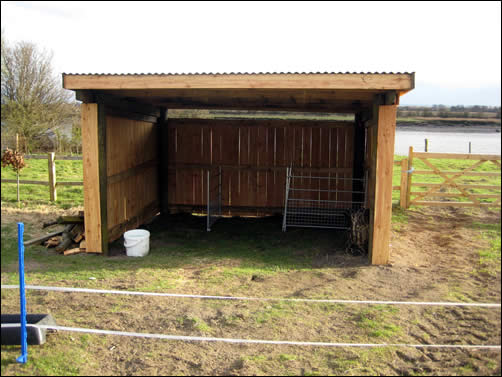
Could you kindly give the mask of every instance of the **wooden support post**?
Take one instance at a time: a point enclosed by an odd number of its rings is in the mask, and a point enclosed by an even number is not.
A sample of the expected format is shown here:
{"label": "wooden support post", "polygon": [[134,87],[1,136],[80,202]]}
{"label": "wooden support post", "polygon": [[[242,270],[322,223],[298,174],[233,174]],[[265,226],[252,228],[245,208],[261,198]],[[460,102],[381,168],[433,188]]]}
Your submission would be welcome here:
{"label": "wooden support post", "polygon": [[394,145],[397,105],[376,105],[375,113],[377,124],[376,136],[377,138],[375,155],[376,159],[373,164],[375,171],[375,185],[373,209],[370,214],[372,218],[372,230],[370,242],[369,258],[371,264],[378,265],[387,264],[389,261],[389,247],[391,228],[392,206],[392,186],[394,155]]}
{"label": "wooden support post", "polygon": [[168,191],[168,168],[169,164],[168,157],[168,145],[169,145],[167,124],[168,118],[168,109],[162,108],[157,122],[158,128],[158,162],[159,160],[158,171],[159,195],[160,209],[163,214],[169,214]]}
{"label": "wooden support post", "polygon": [[473,153],[472,152],[472,145],[470,141],[469,142],[469,154]]}
{"label": "wooden support post", "polygon": [[108,196],[107,167],[107,152],[106,147],[107,143],[106,138],[106,127],[107,129],[106,120],[105,105],[102,103],[98,103],[98,144],[99,176],[99,194],[100,206],[101,228],[101,250],[103,254],[108,255],[108,215],[107,217],[108,209]]}
{"label": "wooden support post", "polygon": [[408,172],[407,174],[408,166],[408,159],[403,159],[400,166],[401,170],[400,191],[400,207],[404,209],[407,208],[407,186]]}
{"label": "wooden support post", "polygon": [[103,155],[106,144],[104,138],[106,130],[104,129],[105,123],[103,105],[92,103],[87,104],[81,104],[83,159],[84,187],[84,213],[86,248],[86,252],[103,253],[107,253],[107,246],[106,197],[106,179],[103,183],[103,173],[106,173],[106,159],[103,159]]}
{"label": "wooden support post", "polygon": [[424,151],[427,152],[428,152],[428,139],[426,138],[424,139],[425,143]]}
{"label": "wooden support post", "polygon": [[49,183],[50,201],[54,202],[57,200],[56,181],[56,173],[55,158],[55,154],[54,152],[50,152],[49,154],[48,152],[48,167]]}
{"label": "wooden support post", "polygon": [[409,208],[410,203],[411,199],[412,175],[413,176],[412,170],[413,168],[413,147],[411,146],[409,147],[408,166],[408,174],[406,190],[406,208]]}

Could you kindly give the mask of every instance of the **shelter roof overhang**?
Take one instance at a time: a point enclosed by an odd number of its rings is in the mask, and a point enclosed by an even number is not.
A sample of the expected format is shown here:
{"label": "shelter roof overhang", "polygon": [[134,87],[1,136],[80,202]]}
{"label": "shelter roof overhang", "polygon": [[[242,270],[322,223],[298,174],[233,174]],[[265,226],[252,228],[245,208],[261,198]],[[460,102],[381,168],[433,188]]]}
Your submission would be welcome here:
{"label": "shelter roof overhang", "polygon": [[377,95],[390,95],[398,104],[399,96],[414,88],[414,73],[321,73],[223,73],[183,74],[63,74],[63,87],[82,93],[89,93],[101,95],[108,95],[131,101],[170,108],[244,109],[263,110],[311,111],[328,112],[357,112],[371,107]]}

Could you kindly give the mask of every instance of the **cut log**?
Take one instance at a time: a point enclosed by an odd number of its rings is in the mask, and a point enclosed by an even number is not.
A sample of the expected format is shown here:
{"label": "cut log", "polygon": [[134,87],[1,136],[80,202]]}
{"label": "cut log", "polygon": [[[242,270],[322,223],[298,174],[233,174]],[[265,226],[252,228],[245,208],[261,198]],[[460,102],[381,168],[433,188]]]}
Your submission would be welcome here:
{"label": "cut log", "polygon": [[65,249],[64,254],[65,256],[69,255],[72,255],[84,252],[82,249],[78,248],[71,248],[73,249],[66,250]]}
{"label": "cut log", "polygon": [[65,229],[62,234],[62,239],[61,243],[54,249],[58,252],[62,252],[68,248],[72,243],[72,237],[70,232],[74,226],[73,224],[69,224]]}
{"label": "cut log", "polygon": [[82,241],[81,241],[79,246],[81,250],[82,249],[85,250],[86,248],[86,241],[84,240]]}
{"label": "cut log", "polygon": [[69,233],[63,233],[63,237],[61,242],[55,249],[55,251],[60,252],[62,252],[72,245],[72,241],[71,237]]}
{"label": "cut log", "polygon": [[57,236],[51,238],[45,242],[45,245],[47,248],[54,247],[60,244],[61,240],[61,237]]}
{"label": "cut log", "polygon": [[59,224],[75,224],[84,223],[84,218],[79,216],[62,216],[57,219],[57,220]]}
{"label": "cut log", "polygon": [[76,224],[72,229],[70,233],[71,233],[73,241],[77,243],[81,241],[83,237],[84,231],[83,224]]}
{"label": "cut log", "polygon": [[43,224],[43,228],[58,224],[83,224],[84,220],[83,216],[78,215],[80,216],[61,216],[56,219],[57,220],[47,222]]}
{"label": "cut log", "polygon": [[27,246],[38,243],[41,243],[55,236],[57,236],[63,233],[64,231],[65,230],[61,230],[56,232],[55,232],[30,240],[24,242],[24,246]]}
{"label": "cut log", "polygon": [[43,223],[43,228],[44,228],[54,225],[58,224],[58,222],[56,219],[55,221],[51,221],[46,223]]}

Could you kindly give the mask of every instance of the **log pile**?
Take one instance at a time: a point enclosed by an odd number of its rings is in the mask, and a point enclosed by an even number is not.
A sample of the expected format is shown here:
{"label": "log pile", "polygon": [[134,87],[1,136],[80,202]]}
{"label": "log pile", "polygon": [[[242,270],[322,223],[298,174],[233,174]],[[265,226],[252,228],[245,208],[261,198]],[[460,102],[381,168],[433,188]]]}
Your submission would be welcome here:
{"label": "log pile", "polygon": [[27,241],[23,244],[26,246],[33,244],[40,244],[45,246],[48,248],[53,248],[57,252],[65,255],[71,255],[86,252],[85,238],[84,219],[83,212],[81,212],[76,216],[62,216],[53,221],[49,222],[43,224],[43,229],[58,224],[65,225],[65,228],[59,231],[51,233],[41,237]]}

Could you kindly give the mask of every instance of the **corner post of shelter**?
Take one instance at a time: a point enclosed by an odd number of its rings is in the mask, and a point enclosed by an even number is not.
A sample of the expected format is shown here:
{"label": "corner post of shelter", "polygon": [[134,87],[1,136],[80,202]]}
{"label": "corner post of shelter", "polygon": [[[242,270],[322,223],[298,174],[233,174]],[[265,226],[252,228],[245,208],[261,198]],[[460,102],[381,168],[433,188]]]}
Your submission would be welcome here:
{"label": "corner post of shelter", "polygon": [[103,103],[83,103],[81,107],[82,133],[83,157],[84,193],[84,204],[85,208],[84,215],[85,226],[86,248],[88,252],[103,253],[107,254],[108,250],[107,207],[107,195],[106,191],[107,187],[106,168],[106,127],[105,108]]}
{"label": "corner post of shelter", "polygon": [[369,165],[370,175],[369,195],[370,219],[369,258],[371,264],[380,265],[389,263],[389,247],[391,228],[392,206],[392,186],[394,151],[394,145],[396,122],[397,105],[395,101],[396,97],[388,96],[383,97],[378,97],[373,107],[372,128],[370,132],[371,136]]}
{"label": "corner post of shelter", "polygon": [[168,166],[169,168],[168,153],[169,144],[168,135],[168,108],[161,108],[157,124],[158,128],[158,148],[159,152],[158,155],[159,161],[158,168],[159,200],[159,206],[162,213],[167,214],[169,213],[168,191],[169,191],[168,178]]}

